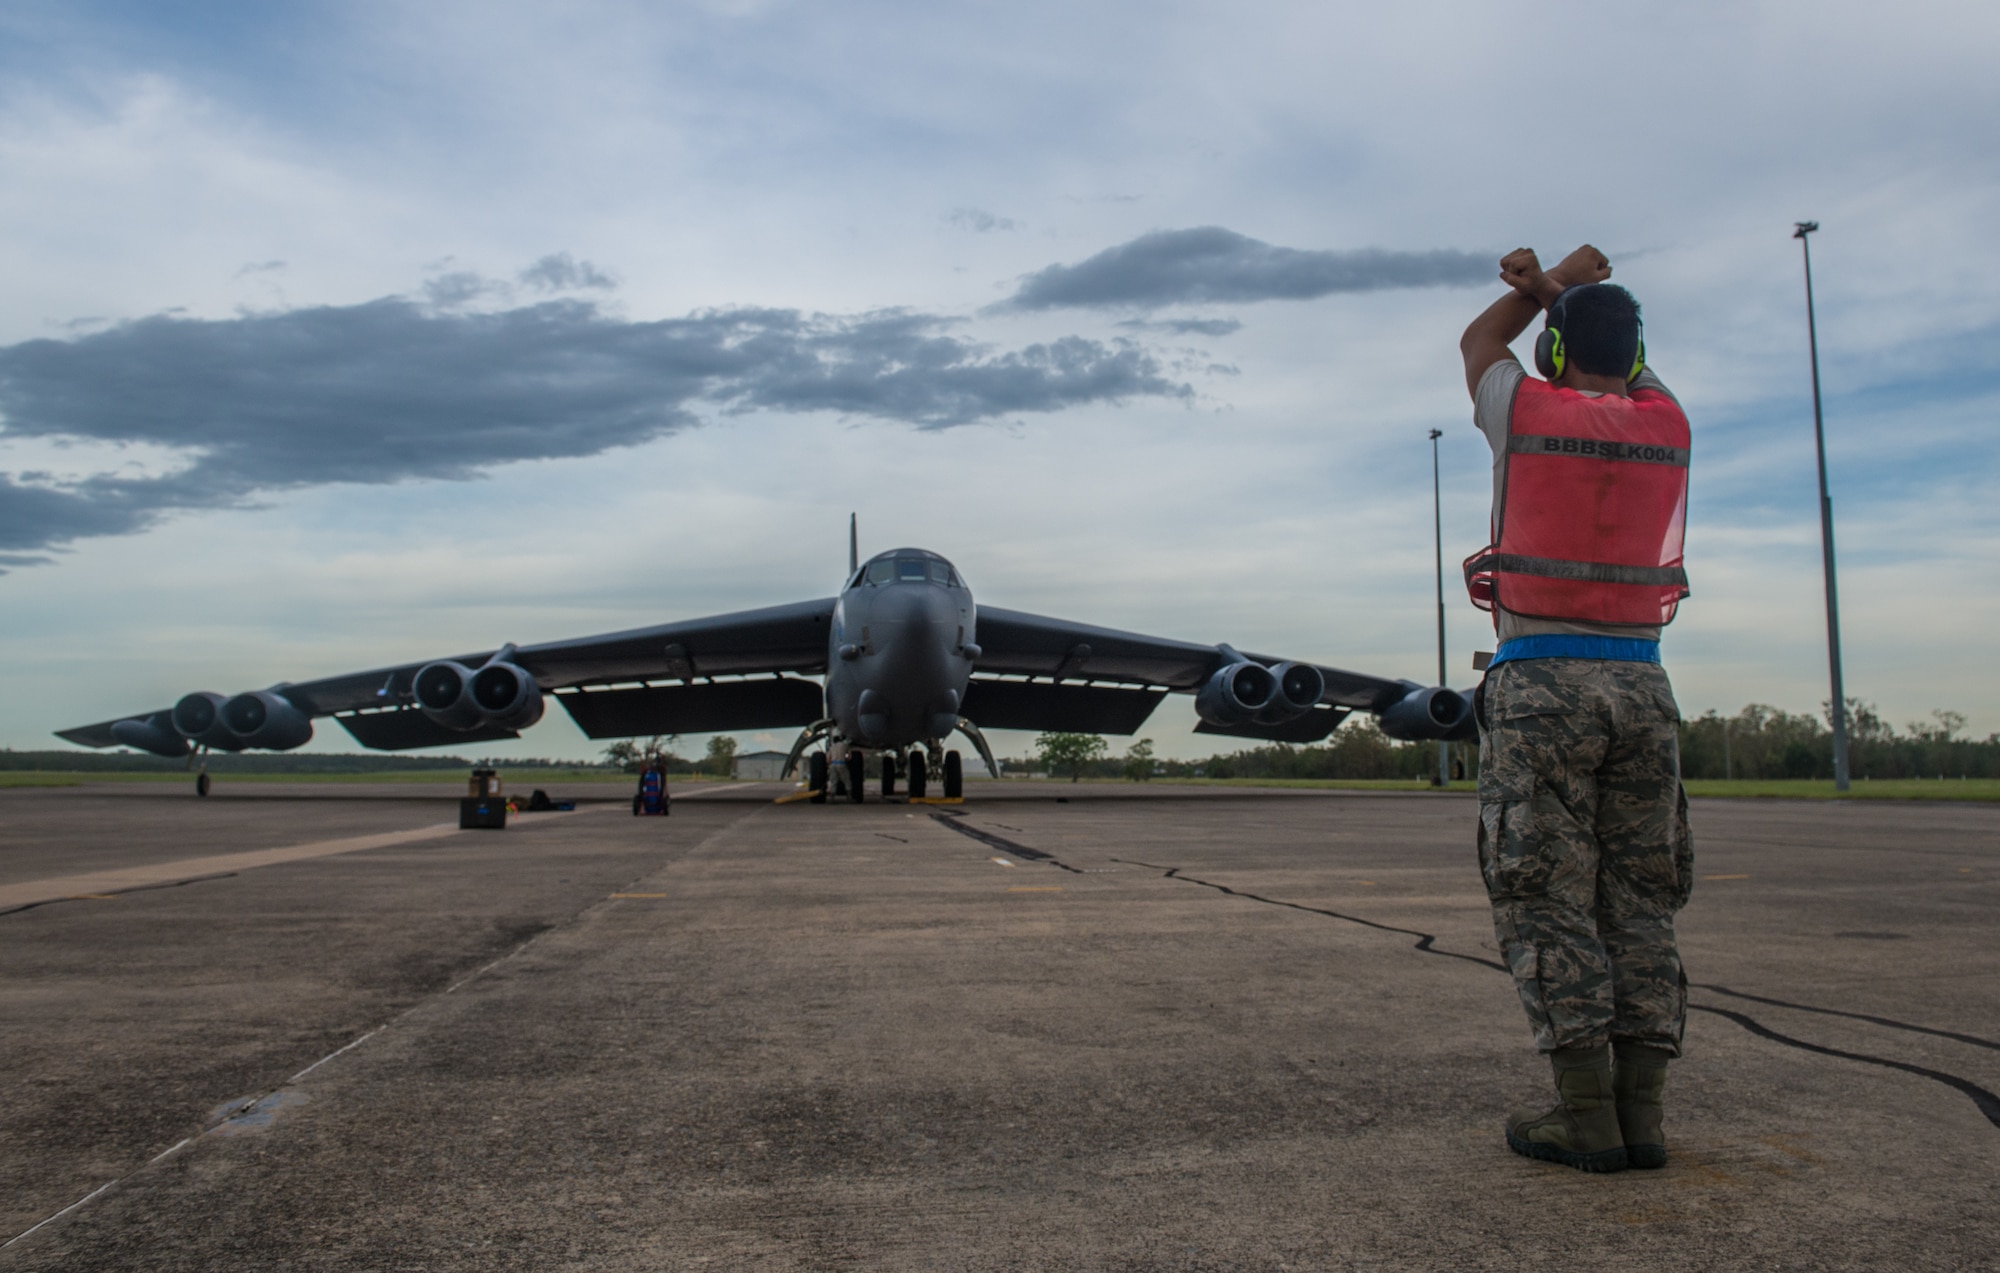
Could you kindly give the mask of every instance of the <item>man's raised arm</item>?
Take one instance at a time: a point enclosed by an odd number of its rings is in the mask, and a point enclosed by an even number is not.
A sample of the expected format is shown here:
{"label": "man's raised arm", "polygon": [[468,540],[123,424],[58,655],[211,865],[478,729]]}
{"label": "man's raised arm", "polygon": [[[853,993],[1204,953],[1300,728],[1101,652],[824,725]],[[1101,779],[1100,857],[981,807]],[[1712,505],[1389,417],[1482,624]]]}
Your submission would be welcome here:
{"label": "man's raised arm", "polygon": [[1587,244],[1573,251],[1551,271],[1543,272],[1533,249],[1521,248],[1507,254],[1500,262],[1500,277],[1512,290],[1496,300],[1470,324],[1460,340],[1468,390],[1476,399],[1478,385],[1485,372],[1498,362],[1515,359],[1509,347],[1566,287],[1603,281],[1611,276],[1611,265],[1601,252]]}

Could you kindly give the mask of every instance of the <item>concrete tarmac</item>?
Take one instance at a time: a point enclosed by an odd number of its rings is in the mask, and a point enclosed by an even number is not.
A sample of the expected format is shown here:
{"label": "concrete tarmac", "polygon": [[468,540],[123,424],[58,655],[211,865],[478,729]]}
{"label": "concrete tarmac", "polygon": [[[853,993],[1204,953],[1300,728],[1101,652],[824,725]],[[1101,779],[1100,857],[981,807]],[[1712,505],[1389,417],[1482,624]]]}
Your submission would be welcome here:
{"label": "concrete tarmac", "polygon": [[[706,789],[658,820],[606,801],[489,830],[404,837],[452,818],[449,788],[222,785],[209,801],[155,787],[0,791],[0,887],[60,896],[0,915],[0,1269],[1508,1269],[2000,1268],[2000,807],[1697,801],[1699,885],[1680,926],[1693,989],[1686,1058],[1671,1071],[1668,1168],[1590,1177],[1509,1154],[1499,1128],[1511,1104],[1548,1104],[1548,1080],[1497,954],[1471,846],[1477,804],[1461,796],[974,783],[963,807],[772,805],[777,785]],[[58,884],[111,871],[146,874],[133,891],[67,895]],[[179,883],[180,865],[234,857],[243,865]],[[286,856],[268,851],[367,838],[377,845]]]}

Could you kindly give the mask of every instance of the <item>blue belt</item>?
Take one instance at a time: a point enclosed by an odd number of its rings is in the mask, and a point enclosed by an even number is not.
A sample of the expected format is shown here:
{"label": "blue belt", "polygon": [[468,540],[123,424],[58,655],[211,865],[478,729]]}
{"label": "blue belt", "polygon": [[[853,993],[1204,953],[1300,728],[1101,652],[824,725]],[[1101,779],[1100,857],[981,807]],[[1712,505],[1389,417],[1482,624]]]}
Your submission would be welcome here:
{"label": "blue belt", "polygon": [[1488,666],[1488,670],[1505,662],[1525,659],[1566,658],[1640,662],[1657,664],[1661,662],[1659,641],[1575,634],[1541,634],[1514,638],[1500,644]]}

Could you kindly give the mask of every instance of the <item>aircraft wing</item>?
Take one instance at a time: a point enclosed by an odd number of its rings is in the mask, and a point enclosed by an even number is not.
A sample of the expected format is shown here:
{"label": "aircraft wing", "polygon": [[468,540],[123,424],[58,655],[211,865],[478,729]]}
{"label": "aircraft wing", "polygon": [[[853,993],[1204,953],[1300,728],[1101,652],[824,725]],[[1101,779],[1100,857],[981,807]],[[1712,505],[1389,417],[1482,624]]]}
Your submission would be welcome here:
{"label": "aircraft wing", "polygon": [[[789,678],[825,672],[833,597],[512,649],[509,659],[566,708],[592,738],[804,725],[817,718],[823,704],[818,684]],[[414,707],[414,681],[422,667],[445,660],[476,670],[501,651],[484,650],[277,686],[272,691],[308,717],[334,716],[365,747],[390,750],[518,737],[517,730],[498,728],[455,730],[436,724]],[[169,736],[171,708],[158,708],[114,720],[58,731],[58,736],[85,746],[144,745],[145,731],[130,729],[133,720]],[[715,676],[761,678],[710,683]]]}
{"label": "aircraft wing", "polygon": [[[1135,732],[1166,692],[1197,692],[1222,668],[1237,661],[1231,649],[1127,632],[983,605],[978,610],[976,676],[966,696],[965,715],[982,727],[1126,734]],[[1273,741],[1310,742],[1325,738],[1352,710],[1386,711],[1419,687],[1405,682],[1314,664],[1324,681],[1324,692],[1315,707],[1290,721],[1222,727],[1203,722],[1196,731]],[[1240,657],[1269,666],[1285,660],[1249,652]]]}

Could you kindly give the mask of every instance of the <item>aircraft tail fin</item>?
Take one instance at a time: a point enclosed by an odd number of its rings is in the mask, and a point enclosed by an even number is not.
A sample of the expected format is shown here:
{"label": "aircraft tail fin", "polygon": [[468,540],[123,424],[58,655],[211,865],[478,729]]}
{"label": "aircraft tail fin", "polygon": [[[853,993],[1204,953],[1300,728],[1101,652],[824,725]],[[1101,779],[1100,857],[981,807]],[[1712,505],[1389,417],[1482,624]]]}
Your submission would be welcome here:
{"label": "aircraft tail fin", "polygon": [[858,551],[858,538],[857,515],[850,512],[850,547],[848,572],[850,576],[859,568]]}

